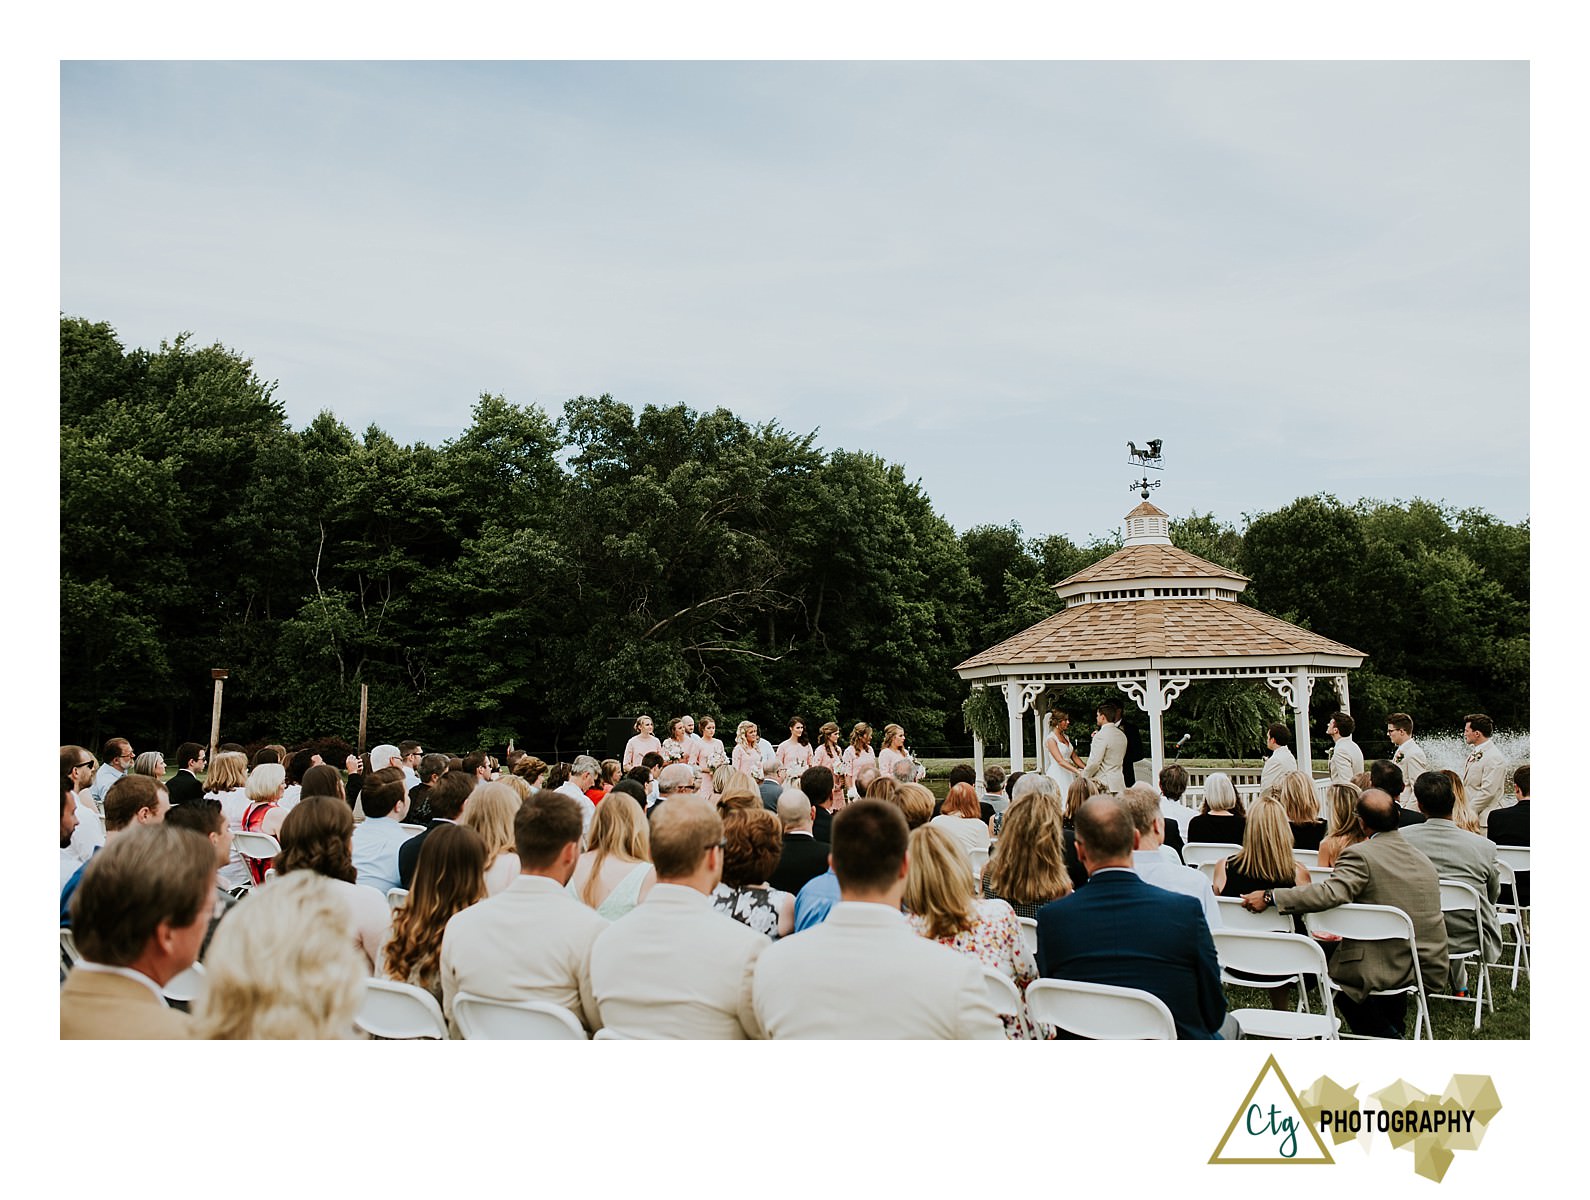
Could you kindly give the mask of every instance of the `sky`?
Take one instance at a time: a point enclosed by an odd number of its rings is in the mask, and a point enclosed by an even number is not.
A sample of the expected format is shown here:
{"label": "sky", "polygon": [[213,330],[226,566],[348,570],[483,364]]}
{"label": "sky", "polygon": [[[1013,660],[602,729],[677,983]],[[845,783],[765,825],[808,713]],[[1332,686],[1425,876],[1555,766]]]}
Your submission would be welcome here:
{"label": "sky", "polygon": [[1136,501],[1125,442],[1162,438],[1166,455],[1154,501],[1174,516],[1207,511],[1234,523],[1307,494],[1433,500],[1520,521],[1529,515],[1529,68],[1526,62],[146,62],[63,61],[60,75],[61,311],[114,326],[127,346],[153,347],[183,331],[250,356],[299,428],[327,407],[355,431],[374,422],[402,441],[440,442],[460,433],[482,391],[558,413],[571,396],[609,393],[627,404],[720,407],[901,463],[955,528],[1017,522],[1028,535],[1108,536]]}

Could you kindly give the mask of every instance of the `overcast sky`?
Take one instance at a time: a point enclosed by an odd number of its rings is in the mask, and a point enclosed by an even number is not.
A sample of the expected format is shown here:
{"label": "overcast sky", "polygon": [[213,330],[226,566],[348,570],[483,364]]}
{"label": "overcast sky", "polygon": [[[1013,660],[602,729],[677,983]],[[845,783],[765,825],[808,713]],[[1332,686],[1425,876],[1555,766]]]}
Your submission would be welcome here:
{"label": "overcast sky", "polygon": [[61,310],[115,326],[127,346],[153,346],[183,330],[251,356],[299,428],[326,407],[357,431],[374,421],[401,440],[439,442],[458,433],[483,390],[559,412],[569,396],[607,392],[632,405],[685,403],[817,432],[821,447],[871,450],[905,466],[956,528],[1017,520],[1028,534],[1107,534],[1135,502],[1124,442],[1164,439],[1166,472],[1154,500],[1174,515],[1206,510],[1233,521],[1316,491],[1480,506],[1509,521],[1528,517],[1528,68],[1522,63],[272,63],[67,63],[61,71]]}

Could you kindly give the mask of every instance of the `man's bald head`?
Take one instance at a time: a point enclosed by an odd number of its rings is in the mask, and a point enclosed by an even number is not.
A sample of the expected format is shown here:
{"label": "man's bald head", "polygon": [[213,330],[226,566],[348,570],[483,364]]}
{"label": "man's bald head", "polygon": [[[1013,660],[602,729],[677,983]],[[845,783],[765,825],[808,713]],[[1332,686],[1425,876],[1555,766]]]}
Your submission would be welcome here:
{"label": "man's bald head", "polygon": [[1363,792],[1358,802],[1357,810],[1361,821],[1367,831],[1371,833],[1385,832],[1397,828],[1397,821],[1393,797],[1384,790],[1371,787]]}
{"label": "man's bald head", "polygon": [[786,788],[780,795],[777,802],[777,816],[785,830],[810,830],[812,826],[812,801],[805,791],[795,788]]}

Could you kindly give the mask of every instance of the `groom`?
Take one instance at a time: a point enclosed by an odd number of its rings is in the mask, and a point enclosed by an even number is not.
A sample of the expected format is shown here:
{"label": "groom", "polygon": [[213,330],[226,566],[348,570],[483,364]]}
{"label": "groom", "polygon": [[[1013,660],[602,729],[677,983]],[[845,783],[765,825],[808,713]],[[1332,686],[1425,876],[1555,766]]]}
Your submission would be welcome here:
{"label": "groom", "polygon": [[1096,712],[1098,731],[1092,739],[1089,757],[1083,771],[1083,778],[1095,779],[1109,792],[1119,794],[1125,790],[1123,767],[1127,751],[1127,739],[1120,727],[1121,705],[1112,699],[1099,705]]}

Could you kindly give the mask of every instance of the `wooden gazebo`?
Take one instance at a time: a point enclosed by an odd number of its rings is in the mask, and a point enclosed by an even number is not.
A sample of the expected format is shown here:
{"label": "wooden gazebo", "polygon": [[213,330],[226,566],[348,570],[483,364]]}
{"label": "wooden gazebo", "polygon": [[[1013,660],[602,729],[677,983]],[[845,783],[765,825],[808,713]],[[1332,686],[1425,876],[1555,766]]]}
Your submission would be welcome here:
{"label": "wooden gazebo", "polygon": [[[1114,684],[1148,714],[1154,778],[1164,765],[1163,713],[1190,684],[1202,680],[1251,680],[1270,686],[1293,711],[1299,768],[1310,772],[1308,700],[1317,679],[1331,684],[1344,711],[1350,711],[1347,672],[1362,665],[1364,653],[1237,602],[1249,579],[1170,544],[1168,515],[1146,500],[1127,514],[1123,549],[1054,585],[1064,609],[960,664],[955,671],[975,688],[998,688],[1008,709],[1012,771],[1024,768],[1023,714],[1031,710],[1040,771],[1045,767],[1042,696],[1050,689],[1068,684]],[[984,742],[974,733],[975,767],[982,778]]]}

